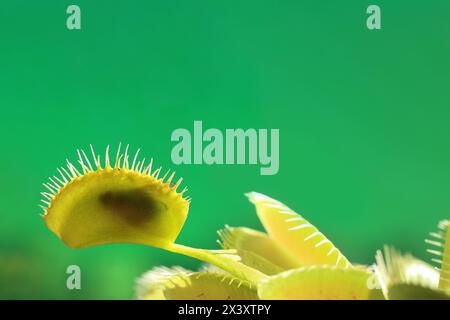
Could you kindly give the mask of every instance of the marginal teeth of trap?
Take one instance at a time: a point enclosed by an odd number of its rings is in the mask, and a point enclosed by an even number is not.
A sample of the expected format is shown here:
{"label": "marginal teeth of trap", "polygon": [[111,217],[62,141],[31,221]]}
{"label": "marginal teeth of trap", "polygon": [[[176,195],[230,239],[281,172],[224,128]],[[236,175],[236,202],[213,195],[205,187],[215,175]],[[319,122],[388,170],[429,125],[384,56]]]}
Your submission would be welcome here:
{"label": "marginal teeth of trap", "polygon": [[154,171],[152,175],[155,179],[158,179],[160,173],[162,169],[162,167],[160,167]]}
{"label": "marginal teeth of trap", "polygon": [[105,156],[105,167],[110,167],[109,151],[110,146],[108,145],[106,149]]}
{"label": "marginal teeth of trap", "polygon": [[135,166],[138,155],[140,151],[140,149],[138,149],[134,156],[131,168],[131,170],[135,170]]}
{"label": "marginal teeth of trap", "polygon": [[444,244],[442,242],[428,239],[425,239],[425,243],[438,247],[443,248],[444,246]]}
{"label": "marginal teeth of trap", "polygon": [[430,232],[429,235],[432,239],[425,239],[425,243],[433,247],[426,250],[426,252],[434,256],[431,261],[435,266],[437,265],[436,269],[442,273],[445,273],[449,271],[442,270],[449,267],[448,263],[446,262],[449,257],[448,253],[444,252],[445,248],[446,234],[448,226],[448,220],[443,220],[438,223],[438,230],[435,232]]}
{"label": "marginal teeth of trap", "polygon": [[[145,166],[145,157],[141,160],[138,159],[140,151],[138,148],[134,155],[131,166],[129,162],[129,145],[127,145],[124,152],[121,152],[121,142],[118,147],[114,163],[114,167],[112,167],[109,154],[110,150],[109,144],[106,148],[104,159],[104,168],[102,168],[101,157],[95,151],[92,145],[89,146],[91,155],[91,160],[83,149],[77,149],[77,162],[81,171],[71,162],[67,158],[65,167],[57,168],[59,175],[50,177],[48,181],[42,185],[47,189],[40,194],[44,197],[43,203],[47,206],[39,205],[43,210],[45,214],[53,198],[68,184],[79,177],[81,177],[85,174],[105,169],[128,170],[138,173],[140,175],[152,177],[157,180],[168,185],[168,187],[176,192],[183,180],[181,177],[174,185],[172,182],[175,176],[175,172],[172,172],[169,177],[170,170],[169,169],[161,179],[160,177],[162,166],[153,171],[153,158],[150,159],[150,163]],[[181,196],[189,189],[185,188],[177,194]],[[187,201],[192,200],[188,197]]]}
{"label": "marginal teeth of trap", "polygon": [[95,164],[98,170],[99,169],[101,168],[100,163],[100,156],[98,156],[96,155],[93,147],[91,143],[90,148],[91,151],[92,155]]}
{"label": "marginal teeth of trap", "polygon": [[426,251],[431,254],[439,256],[442,256],[442,252],[437,250],[429,249],[426,250]]}

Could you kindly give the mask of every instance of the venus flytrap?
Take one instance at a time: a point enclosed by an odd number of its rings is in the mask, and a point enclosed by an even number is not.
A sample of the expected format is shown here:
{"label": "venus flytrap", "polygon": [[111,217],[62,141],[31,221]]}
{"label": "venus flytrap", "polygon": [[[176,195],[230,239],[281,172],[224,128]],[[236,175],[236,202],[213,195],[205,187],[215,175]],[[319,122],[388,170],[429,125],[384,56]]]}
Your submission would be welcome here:
{"label": "venus flytrap", "polygon": [[434,238],[426,242],[436,247],[428,251],[438,257],[434,262],[439,264],[438,270],[409,255],[402,255],[393,249],[387,248],[384,254],[378,252],[376,258],[377,264],[373,267],[352,265],[336,246],[311,223],[279,201],[259,193],[252,192],[246,195],[255,206],[257,214],[267,233],[243,227],[226,227],[218,232],[222,250],[210,250],[188,247],[175,242],[185,222],[189,209],[190,199],[183,196],[187,189],[177,192],[181,181],[173,182],[174,174],[167,171],[160,179],[161,169],[152,170],[153,160],[145,166],[145,160],[138,161],[138,151],[131,159],[127,147],[122,154],[119,145],[114,164],[110,164],[109,151],[107,147],[103,165],[91,146],[92,158],[88,157],[84,151],[78,151],[79,169],[67,160],[67,167],[58,169],[59,175],[53,177],[45,184],[43,218],[49,228],[71,248],[82,248],[111,243],[131,243],[148,245],[192,257],[210,264],[207,268],[196,272],[177,267],[173,268],[154,268],[138,279],[137,298],[142,299],[365,299],[406,299],[415,298],[450,299],[450,259],[449,220],[439,223],[440,231],[429,234]]}
{"label": "venus flytrap", "polygon": [[345,268],[352,266],[347,258],[335,247],[333,243],[329,240],[313,225],[304,218],[280,202],[276,200],[259,193],[251,192],[246,195],[255,206],[258,216],[270,237],[276,241],[299,260],[304,266],[313,265],[324,265],[339,266]]}
{"label": "venus flytrap", "polygon": [[[250,201],[255,204],[260,219],[269,234],[242,227],[236,228],[226,227],[218,232],[220,238],[219,242],[224,249],[234,249],[241,258],[241,262],[270,276],[260,280],[254,289],[259,299],[382,299],[381,290],[369,288],[368,281],[373,275],[369,267],[353,267],[334,245],[312,225],[303,218],[280,202],[261,194],[253,192],[248,194]],[[143,288],[150,291],[160,283],[159,277],[154,277],[155,271],[151,271],[139,281],[140,286],[138,292],[142,292]],[[218,286],[211,277],[206,277],[207,272],[198,273],[209,280],[208,287],[204,288],[206,293]],[[166,279],[176,279],[184,274],[175,270]],[[183,285],[171,287],[172,293],[183,289],[190,284],[183,283]],[[286,246],[290,241],[304,241],[291,246]],[[174,296],[165,291],[164,298],[167,299]],[[145,298],[155,298],[155,295],[146,295]],[[290,231],[299,229],[304,231],[296,233]],[[293,228],[300,225],[306,225],[302,228]],[[198,299],[192,295],[188,299]],[[141,299],[145,295],[138,294]],[[307,241],[315,237],[314,241]]]}
{"label": "venus flytrap", "polygon": [[[242,258],[242,262],[272,276],[258,285],[258,294],[261,299],[281,299],[285,300],[296,299],[377,299],[381,298],[380,290],[370,290],[367,284],[372,273],[369,269],[364,267],[358,268],[333,266],[327,265],[302,266],[300,259],[286,250],[277,242],[264,233],[246,228],[235,228],[227,227],[219,232],[222,247],[228,249],[233,247]],[[272,266],[278,267],[275,273],[264,264],[261,264],[261,260],[270,262]],[[279,230],[281,234],[284,230]]]}
{"label": "venus flytrap", "polygon": [[103,165],[100,158],[91,146],[92,159],[88,157],[84,151],[78,151],[78,168],[67,160],[67,166],[58,169],[59,175],[52,177],[44,185],[48,191],[42,193],[45,199],[41,201],[46,205],[40,207],[44,210],[43,218],[47,226],[68,246],[74,248],[84,248],[103,244],[118,243],[144,244],[189,256],[215,265],[240,279],[256,284],[266,277],[263,273],[239,262],[239,258],[233,250],[209,250],[193,248],[175,243],[188,214],[190,199],[184,197],[186,187],[180,192],[176,192],[183,179],[173,182],[174,174],[168,171],[160,178],[161,168],[153,170],[153,159],[145,166],[145,160],[138,160],[139,149],[131,159],[127,146],[123,154],[119,144],[114,163],[110,163],[109,146],[106,150]]}
{"label": "venus flytrap", "polygon": [[366,299],[379,299],[381,295],[379,290],[369,288],[368,284],[369,278],[373,275],[369,267],[353,267],[348,260],[334,244],[321,233],[314,225],[282,203],[263,194],[252,192],[246,195],[255,206],[258,216],[267,232],[269,237],[281,246],[289,253],[291,257],[295,257],[297,263],[304,266],[297,266],[260,282],[258,288],[258,294],[261,299]]}
{"label": "venus flytrap", "polygon": [[409,254],[402,254],[392,247],[386,246],[383,253],[379,250],[376,255],[376,261],[375,272],[382,288],[383,293],[386,299],[397,300],[422,299],[450,299],[450,292],[443,290],[439,288],[439,281],[440,275],[438,271],[430,265],[425,262],[418,259]]}
{"label": "venus flytrap", "polygon": [[386,246],[384,252],[378,251],[376,255],[376,262],[375,271],[382,288],[384,296],[388,299],[450,299],[450,251],[449,220],[444,220],[438,223],[438,232],[430,232],[431,239],[426,239],[425,243],[434,246],[426,251],[439,258],[432,258],[432,262],[440,265],[437,268],[409,254],[402,254],[393,248]]}

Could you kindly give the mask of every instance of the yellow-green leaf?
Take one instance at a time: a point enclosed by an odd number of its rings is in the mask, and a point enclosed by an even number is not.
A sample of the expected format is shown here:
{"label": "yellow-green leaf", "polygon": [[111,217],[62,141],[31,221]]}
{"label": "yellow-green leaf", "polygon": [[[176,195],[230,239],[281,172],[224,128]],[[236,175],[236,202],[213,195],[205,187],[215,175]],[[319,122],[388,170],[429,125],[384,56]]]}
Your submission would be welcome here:
{"label": "yellow-green leaf", "polygon": [[304,218],[280,202],[257,192],[252,192],[247,195],[252,203],[256,206],[256,210],[259,218],[271,238],[275,240],[282,246],[292,254],[296,256],[303,265],[334,265],[344,267],[350,267],[348,259],[335,247],[333,243],[329,240],[314,226]]}
{"label": "yellow-green leaf", "polygon": [[375,289],[369,288],[370,278],[373,274],[367,270],[352,267],[347,268],[328,266],[311,266],[287,271],[271,277],[259,285],[258,292],[260,298],[266,300],[362,300],[369,299],[380,296]]}
{"label": "yellow-green leaf", "polygon": [[430,233],[431,239],[426,239],[426,242],[434,247],[426,251],[438,257],[431,259],[440,266],[440,271],[439,288],[450,292],[450,220],[442,220],[438,225],[439,231]]}

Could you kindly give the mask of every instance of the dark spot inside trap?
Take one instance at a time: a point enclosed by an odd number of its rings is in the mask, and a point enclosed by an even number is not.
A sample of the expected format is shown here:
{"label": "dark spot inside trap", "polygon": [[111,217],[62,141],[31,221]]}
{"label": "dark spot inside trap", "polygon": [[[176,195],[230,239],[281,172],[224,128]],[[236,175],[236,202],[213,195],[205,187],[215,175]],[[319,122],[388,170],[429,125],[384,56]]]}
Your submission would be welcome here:
{"label": "dark spot inside trap", "polygon": [[136,190],[120,191],[108,191],[102,194],[99,198],[104,207],[110,210],[114,214],[120,215],[120,216],[131,224],[139,224],[151,219],[167,208],[167,206],[161,202],[153,199],[148,193],[141,189],[134,189]]}

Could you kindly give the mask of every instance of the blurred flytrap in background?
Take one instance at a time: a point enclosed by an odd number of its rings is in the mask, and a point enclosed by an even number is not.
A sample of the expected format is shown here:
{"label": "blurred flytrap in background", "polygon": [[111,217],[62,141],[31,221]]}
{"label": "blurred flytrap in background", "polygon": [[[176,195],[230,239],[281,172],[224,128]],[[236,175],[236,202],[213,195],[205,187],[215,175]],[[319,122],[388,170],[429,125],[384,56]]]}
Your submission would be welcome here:
{"label": "blurred flytrap in background", "polygon": [[138,160],[139,150],[131,158],[127,147],[123,154],[119,145],[113,164],[110,160],[108,146],[103,162],[91,146],[92,158],[88,157],[84,151],[78,151],[78,168],[68,161],[66,167],[58,169],[59,176],[54,176],[45,184],[43,217],[48,227],[71,248],[82,248],[111,243],[131,243],[148,245],[192,257],[207,263],[205,268],[197,272],[189,271],[180,267],[171,268],[159,267],[151,270],[138,280],[137,297],[143,299],[408,299],[413,298],[450,299],[450,254],[449,221],[439,223],[440,232],[430,234],[435,239],[426,241],[439,249],[430,252],[441,257],[433,261],[441,266],[436,271],[432,266],[409,255],[403,255],[388,246],[383,254],[377,251],[376,264],[372,266],[353,265],[333,243],[311,223],[279,201],[255,192],[246,195],[255,206],[257,213],[267,233],[242,227],[236,228],[227,227],[219,231],[221,250],[198,249],[175,243],[187,217],[190,200],[184,196],[186,189],[177,193],[182,179],[173,184],[174,173],[167,172],[160,178],[161,168],[153,170],[153,159],[145,166],[145,160]]}

